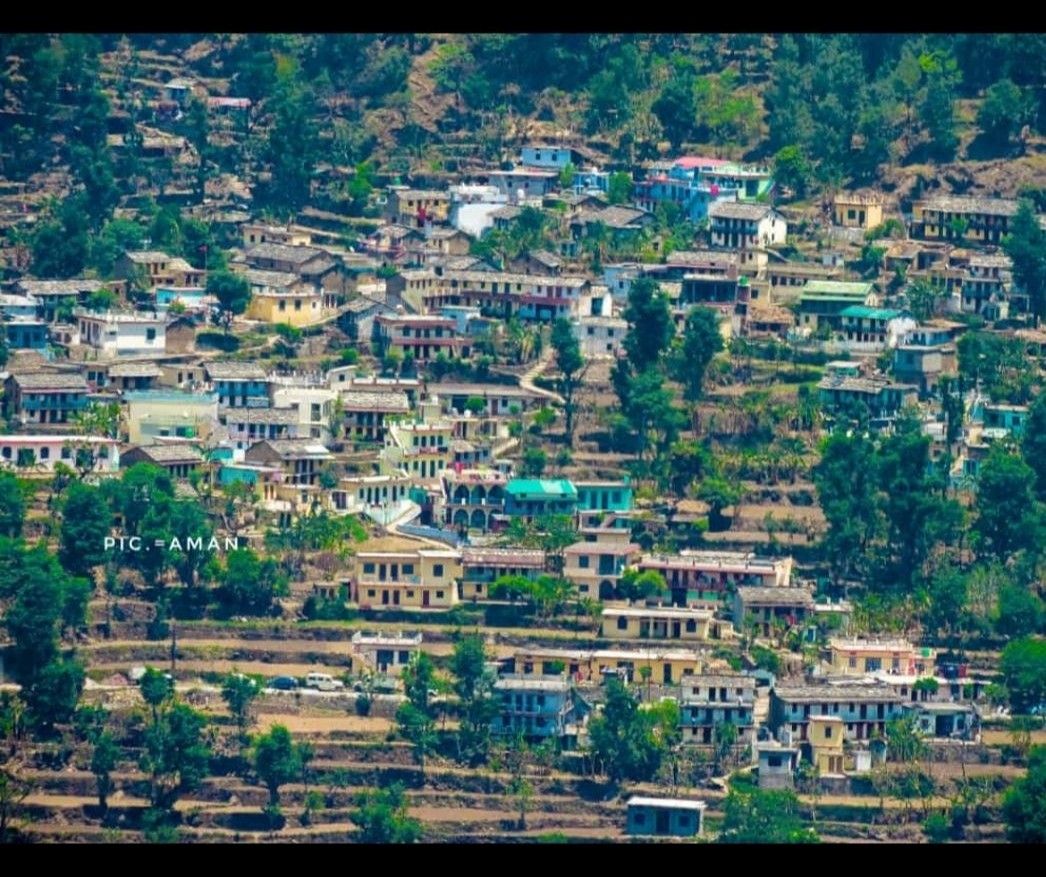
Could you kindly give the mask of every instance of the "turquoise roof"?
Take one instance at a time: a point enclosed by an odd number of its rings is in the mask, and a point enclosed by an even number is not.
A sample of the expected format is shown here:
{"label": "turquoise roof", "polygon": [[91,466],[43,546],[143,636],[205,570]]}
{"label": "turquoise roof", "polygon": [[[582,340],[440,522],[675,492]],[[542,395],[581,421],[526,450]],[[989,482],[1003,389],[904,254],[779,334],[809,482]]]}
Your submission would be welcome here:
{"label": "turquoise roof", "polygon": [[506,492],[510,495],[516,497],[533,497],[538,496],[550,498],[577,499],[577,490],[571,482],[565,479],[552,480],[536,479],[511,479],[506,486]]}
{"label": "turquoise roof", "polygon": [[861,305],[854,305],[844,309],[840,312],[840,316],[867,319],[890,320],[895,319],[902,316],[903,312],[898,310],[873,308]]}
{"label": "turquoise roof", "polygon": [[804,286],[801,295],[826,296],[866,296],[873,292],[873,284],[866,282],[853,282],[818,280],[810,280]]}

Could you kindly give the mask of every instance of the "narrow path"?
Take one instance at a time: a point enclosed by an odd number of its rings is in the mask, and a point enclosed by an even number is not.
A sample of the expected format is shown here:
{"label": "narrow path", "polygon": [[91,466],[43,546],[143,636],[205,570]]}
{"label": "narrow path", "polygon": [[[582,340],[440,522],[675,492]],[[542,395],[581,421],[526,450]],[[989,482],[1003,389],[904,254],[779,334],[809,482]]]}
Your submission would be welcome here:
{"label": "narrow path", "polygon": [[529,391],[545,397],[560,406],[565,405],[565,401],[560,394],[536,386],[533,382],[535,378],[542,374],[551,363],[555,353],[554,349],[550,345],[543,350],[537,362],[519,378],[519,386]]}

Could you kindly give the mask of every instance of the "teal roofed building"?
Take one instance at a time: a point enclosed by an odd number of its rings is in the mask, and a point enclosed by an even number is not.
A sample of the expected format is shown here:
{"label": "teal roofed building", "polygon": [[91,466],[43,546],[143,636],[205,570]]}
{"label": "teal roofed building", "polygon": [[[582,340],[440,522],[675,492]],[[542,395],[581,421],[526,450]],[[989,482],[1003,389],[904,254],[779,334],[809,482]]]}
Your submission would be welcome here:
{"label": "teal roofed building", "polygon": [[799,328],[815,332],[823,324],[827,323],[831,329],[838,331],[841,325],[841,312],[852,306],[874,306],[878,303],[875,294],[873,284],[865,282],[852,282],[813,280],[806,283],[800,295],[797,320]]}
{"label": "teal roofed building", "polygon": [[505,514],[510,517],[520,516],[530,519],[551,515],[573,515],[578,509],[578,490],[569,480],[521,479],[511,479],[506,486]]}

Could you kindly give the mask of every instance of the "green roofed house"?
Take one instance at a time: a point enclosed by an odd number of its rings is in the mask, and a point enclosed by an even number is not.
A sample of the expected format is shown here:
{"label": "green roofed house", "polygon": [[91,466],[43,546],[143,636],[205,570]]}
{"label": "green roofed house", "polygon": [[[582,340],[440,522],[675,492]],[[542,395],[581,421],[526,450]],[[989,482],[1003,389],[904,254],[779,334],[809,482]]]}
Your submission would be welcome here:
{"label": "green roofed house", "polygon": [[814,280],[806,283],[799,298],[798,315],[798,327],[815,333],[826,322],[831,330],[837,332],[841,329],[841,312],[854,305],[874,307],[877,303],[873,284],[865,282],[853,282]]}
{"label": "green roofed house", "polygon": [[865,305],[850,305],[840,312],[841,325],[835,339],[839,345],[850,352],[875,353],[898,347],[916,327],[918,322],[907,311],[869,307]]}
{"label": "green roofed house", "polygon": [[510,517],[539,518],[548,515],[572,515],[577,511],[578,491],[571,482],[565,479],[550,480],[540,479],[517,479],[510,480],[506,486],[505,514]]}

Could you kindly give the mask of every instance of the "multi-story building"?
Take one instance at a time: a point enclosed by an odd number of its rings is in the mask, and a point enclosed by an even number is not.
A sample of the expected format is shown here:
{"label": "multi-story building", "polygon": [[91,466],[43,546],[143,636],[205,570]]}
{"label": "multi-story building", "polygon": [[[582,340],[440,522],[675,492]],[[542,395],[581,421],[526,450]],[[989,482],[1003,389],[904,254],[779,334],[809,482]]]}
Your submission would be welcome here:
{"label": "multi-story building", "polygon": [[316,286],[303,282],[296,274],[256,269],[244,271],[252,292],[250,303],[244,315],[245,319],[258,321],[274,325],[285,324],[296,327],[308,326],[321,321],[328,316],[335,305],[334,296]]}
{"label": "multi-story building", "polygon": [[308,433],[301,434],[297,410],[290,408],[226,408],[219,411],[219,417],[224,421],[230,441],[238,450],[246,449],[258,441],[268,440],[309,438]]}
{"label": "multi-story building", "polygon": [[771,691],[770,725],[779,737],[782,728],[790,733],[793,741],[805,741],[809,739],[810,718],[820,716],[836,717],[842,720],[845,740],[866,740],[876,735],[885,735],[887,722],[902,716],[902,699],[888,686],[871,684],[837,685],[778,685]]}
{"label": "multi-story building", "polygon": [[6,379],[3,400],[5,417],[25,425],[65,425],[73,423],[76,416],[87,407],[88,386],[84,376],[78,373],[39,373],[12,374]]}
{"label": "multi-story building", "polygon": [[453,412],[463,415],[470,399],[478,399],[484,403],[484,407],[480,413],[487,416],[511,416],[516,409],[520,413],[533,409],[543,403],[545,397],[520,386],[443,382],[429,384],[429,390],[438,396],[444,413],[449,414]]}
{"label": "multi-story building", "polygon": [[961,312],[980,315],[992,320],[1005,319],[1010,315],[1012,275],[1012,260],[1004,254],[970,254],[965,276],[961,284]]}
{"label": "multi-story building", "polygon": [[443,523],[460,531],[474,530],[485,531],[490,527],[491,515],[503,513],[508,476],[497,469],[459,469],[455,467],[444,470],[442,477],[445,501],[443,515]]}
{"label": "multi-story building", "polygon": [[655,210],[658,203],[667,201],[677,204],[688,214],[691,221],[696,223],[708,217],[710,208],[718,203],[753,200],[770,192],[773,185],[771,171],[765,167],[741,165],[726,160],[695,156],[686,156],[673,161],[656,163],[644,180],[637,180],[635,184],[635,201],[638,206],[651,211]]}
{"label": "multi-story building", "polygon": [[819,281],[806,282],[799,297],[798,314],[798,327],[815,333],[825,325],[830,332],[840,332],[842,325],[842,312],[852,306],[875,306],[877,302],[872,284],[863,282]]}
{"label": "multi-story building", "polygon": [[711,241],[713,246],[739,251],[742,266],[755,259],[754,251],[785,243],[787,235],[787,224],[782,215],[766,204],[749,204],[737,202],[722,202],[710,206],[708,213],[711,223]]}
{"label": "multi-story building", "polygon": [[740,675],[701,675],[688,676],[682,683],[681,704],[681,718],[682,738],[684,743],[712,744],[716,726],[729,723],[736,728],[739,741],[749,742],[754,738],[755,677]]}
{"label": "multi-story building", "polygon": [[569,480],[527,479],[516,478],[509,481],[506,486],[505,516],[510,517],[521,517],[529,521],[546,516],[555,515],[574,515],[577,509],[577,490]]}
{"label": "multi-story building", "polygon": [[893,355],[893,374],[899,383],[917,386],[920,396],[924,397],[935,394],[943,376],[953,376],[957,374],[957,357],[956,348],[951,345],[927,346],[920,344],[904,343],[895,348]]}
{"label": "multi-story building", "polygon": [[347,391],[342,390],[340,395],[345,437],[355,441],[361,441],[383,443],[386,435],[386,418],[404,417],[410,412],[410,405],[407,395],[400,391],[380,391],[358,390],[354,387]]}
{"label": "multi-story building", "polygon": [[852,305],[841,311],[839,315],[841,324],[835,340],[840,347],[853,353],[876,353],[898,347],[916,326],[917,322],[908,312],[892,309],[870,308],[863,305]]}
{"label": "multi-story building", "polygon": [[631,542],[631,531],[625,528],[587,528],[581,531],[582,540],[564,549],[564,577],[577,586],[580,595],[597,597],[602,600],[612,599],[621,577],[627,568],[639,558],[641,549],[638,545]]}
{"label": "multi-story building", "polygon": [[815,602],[811,593],[804,588],[758,587],[742,586],[737,588],[734,598],[734,626],[740,633],[748,624],[754,624],[761,635],[768,637],[775,622],[784,624],[790,627],[802,624],[812,618]]}
{"label": "multi-story building", "polygon": [[976,243],[1000,245],[1002,239],[1009,231],[1009,225],[1018,210],[1019,201],[1008,199],[958,196],[938,196],[913,203],[912,236],[919,238],[932,238],[948,240],[964,240]]}
{"label": "multi-story building", "polygon": [[197,269],[180,257],[172,257],[161,251],[128,251],[117,258],[114,267],[115,276],[129,282],[138,284],[147,290],[162,286],[189,288],[203,288],[206,284],[206,270]]}
{"label": "multi-story building", "polygon": [[396,607],[449,609],[458,603],[458,580],[461,568],[459,556],[456,551],[435,549],[410,549],[399,551],[359,551],[356,556],[356,576],[352,586],[352,599],[363,608]]}
{"label": "multi-story building", "polygon": [[218,422],[218,397],[216,393],[195,393],[165,390],[126,392],[123,397],[126,405],[126,440],[133,444],[153,444],[172,439],[187,439],[206,440],[213,432]]}
{"label": "multi-story building", "polygon": [[321,469],[333,460],[333,456],[324,445],[306,440],[284,439],[266,440],[255,443],[246,450],[244,456],[245,462],[280,468],[285,473],[284,484],[311,487],[317,485]]}
{"label": "multi-story building", "polygon": [[270,403],[267,372],[260,364],[252,362],[215,361],[204,364],[204,371],[209,381],[213,383],[221,407],[269,407]]}
{"label": "multi-story building", "polygon": [[807,755],[807,760],[817,768],[819,776],[836,776],[844,774],[844,721],[841,716],[831,715],[811,715],[808,720],[807,741],[803,747]]}
{"label": "multi-story building", "polygon": [[564,676],[578,683],[601,683],[607,675],[615,675],[631,682],[648,678],[653,685],[673,684],[701,672],[703,661],[698,652],[681,649],[628,649],[578,650],[537,647],[528,647],[517,651],[513,656],[503,662],[505,672],[527,676]]}
{"label": "multi-story building", "polygon": [[660,573],[671,591],[673,604],[682,606],[694,601],[721,601],[729,591],[739,586],[784,587],[790,583],[793,562],[791,557],[775,559],[761,558],[749,553],[697,551],[686,550],[674,555],[647,554],[643,556],[636,565],[639,572],[652,571]]}
{"label": "multi-story building", "polygon": [[495,698],[499,701],[500,711],[492,723],[491,730],[496,735],[522,734],[527,740],[562,739],[570,734],[570,727],[578,721],[579,715],[572,684],[565,679],[541,679],[504,676],[494,684]]}
{"label": "multi-story building", "polygon": [[453,460],[454,423],[448,420],[438,420],[433,422],[398,422],[387,425],[382,453],[382,463],[386,471],[404,472],[421,484],[428,486],[437,486],[444,471],[449,468]]}
{"label": "multi-story building", "polygon": [[424,229],[427,223],[435,222],[442,223],[447,221],[450,208],[450,196],[447,191],[425,190],[391,187],[388,193],[384,213],[388,222],[412,228]]}
{"label": "multi-story building", "polygon": [[146,315],[138,313],[96,313],[77,309],[74,314],[79,330],[80,344],[94,348],[109,357],[124,354],[164,353],[166,349],[166,318],[159,314]]}
{"label": "multi-story building", "polygon": [[374,321],[374,342],[381,356],[391,350],[398,352],[403,358],[409,357],[418,362],[430,362],[441,354],[450,358],[466,358],[470,356],[472,347],[472,338],[458,336],[455,319],[429,315],[391,315],[379,314]]}
{"label": "multi-story building", "polygon": [[462,599],[480,600],[489,599],[491,586],[500,578],[508,576],[519,576],[533,580],[546,573],[546,553],[539,549],[480,547],[464,546],[460,550],[461,575],[459,585],[459,594]]}
{"label": "multi-story building", "polygon": [[351,475],[342,477],[338,482],[338,486],[330,491],[331,506],[335,511],[347,513],[363,513],[373,517],[379,516],[393,519],[409,499],[410,491],[414,483],[407,475]]}
{"label": "multi-story building", "polygon": [[896,383],[880,378],[855,377],[841,374],[826,374],[818,384],[818,391],[823,411],[830,416],[848,416],[864,408],[874,425],[889,422],[904,408],[914,404],[918,401],[919,386]]}

